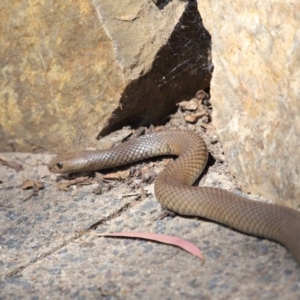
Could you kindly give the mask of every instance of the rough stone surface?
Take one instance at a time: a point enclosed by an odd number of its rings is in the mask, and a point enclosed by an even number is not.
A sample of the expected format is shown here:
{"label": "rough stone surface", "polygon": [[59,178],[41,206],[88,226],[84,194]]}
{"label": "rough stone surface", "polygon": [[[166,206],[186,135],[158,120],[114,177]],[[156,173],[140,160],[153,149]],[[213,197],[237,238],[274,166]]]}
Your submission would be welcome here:
{"label": "rough stone surface", "polygon": [[43,151],[62,152],[67,150],[94,146],[96,137],[124,124],[136,124],[158,122],[168,114],[183,97],[194,95],[198,89],[208,87],[211,71],[207,56],[210,43],[209,37],[202,25],[200,16],[194,0],[188,3],[179,0],[168,3],[151,1],[123,0],[114,1],[98,0],[92,1],[87,0],[71,2],[31,1],[0,2],[1,45],[0,50],[0,150],[5,151]]}
{"label": "rough stone surface", "polygon": [[214,71],[211,86],[211,101],[214,107],[213,121],[221,140],[232,173],[237,179],[243,190],[262,195],[279,203],[297,208],[300,204],[300,183],[299,179],[300,169],[299,151],[300,147],[300,44],[299,15],[300,3],[296,1],[253,1],[228,3],[217,1],[199,1],[199,9],[205,27],[212,36],[212,58],[214,66]]}

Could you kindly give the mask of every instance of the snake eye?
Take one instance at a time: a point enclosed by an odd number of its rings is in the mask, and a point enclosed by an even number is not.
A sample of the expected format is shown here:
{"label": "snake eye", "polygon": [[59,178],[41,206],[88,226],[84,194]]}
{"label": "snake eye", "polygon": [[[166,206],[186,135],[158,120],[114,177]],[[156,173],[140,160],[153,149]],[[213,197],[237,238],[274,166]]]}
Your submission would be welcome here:
{"label": "snake eye", "polygon": [[60,169],[64,168],[63,167],[63,163],[61,162],[57,163],[56,166]]}

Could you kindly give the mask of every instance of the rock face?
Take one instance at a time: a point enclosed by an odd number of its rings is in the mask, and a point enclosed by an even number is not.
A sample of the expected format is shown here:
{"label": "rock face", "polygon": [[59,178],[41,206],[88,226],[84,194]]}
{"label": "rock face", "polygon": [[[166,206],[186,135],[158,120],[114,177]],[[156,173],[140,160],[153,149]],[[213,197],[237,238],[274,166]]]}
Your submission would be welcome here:
{"label": "rock face", "polygon": [[86,0],[65,3],[20,1],[13,5],[9,2],[1,2],[0,7],[1,42],[0,53],[0,150],[5,151],[42,151],[63,152],[95,145],[97,134],[103,135],[113,129],[126,125],[138,125],[158,122],[175,108],[175,104],[195,94],[197,90],[208,88],[211,74],[211,66],[207,59],[211,40],[202,25],[196,1],[154,1],[122,0],[114,1],[98,0],[90,1]]}
{"label": "rock face", "polygon": [[[124,81],[121,75],[120,68],[114,61],[111,42],[100,24],[95,10],[88,1],[55,4],[51,1],[37,2],[17,1],[14,6],[8,2],[1,2],[0,16],[1,28],[1,43],[0,54],[1,58],[0,123],[0,150],[37,151],[48,149],[63,151],[75,147],[82,142],[87,142],[92,136],[91,130],[101,127],[105,114],[109,114],[118,104],[118,93],[124,86]],[[99,101],[105,97],[106,101]]]}
{"label": "rock face", "polygon": [[243,190],[262,195],[278,203],[298,208],[300,204],[300,162],[299,158],[300,140],[300,32],[300,21],[299,17],[300,3],[293,1],[249,1],[242,4],[238,2],[229,4],[218,1],[199,1],[199,9],[205,27],[212,36],[212,59],[214,66],[214,71],[211,86],[211,99],[214,109],[214,124],[218,131],[232,172],[236,177]]}

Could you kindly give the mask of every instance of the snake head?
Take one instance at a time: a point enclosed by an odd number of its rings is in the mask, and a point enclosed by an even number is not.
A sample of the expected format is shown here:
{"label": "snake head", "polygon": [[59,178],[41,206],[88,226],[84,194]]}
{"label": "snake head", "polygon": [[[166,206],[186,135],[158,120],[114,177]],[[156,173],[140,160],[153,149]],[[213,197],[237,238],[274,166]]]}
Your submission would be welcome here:
{"label": "snake head", "polygon": [[56,157],[49,162],[48,166],[47,166],[49,171],[53,173],[67,173],[68,171],[67,165],[62,158],[64,157],[60,156],[57,156],[59,157]]}
{"label": "snake head", "polygon": [[92,165],[93,167],[93,159],[90,158],[90,154],[95,152],[94,151],[84,150],[77,153],[61,155],[55,157],[49,162],[48,166],[48,170],[53,173],[72,173],[88,171],[93,170]]}
{"label": "snake head", "polygon": [[66,155],[60,155],[54,158],[49,162],[48,166],[48,170],[53,173],[70,173],[83,171],[80,168],[80,159],[78,159],[78,155],[74,154],[68,154]]}
{"label": "snake head", "polygon": [[53,159],[48,165],[48,169],[50,172],[57,173],[62,173],[64,168],[64,163],[60,161],[56,162]]}

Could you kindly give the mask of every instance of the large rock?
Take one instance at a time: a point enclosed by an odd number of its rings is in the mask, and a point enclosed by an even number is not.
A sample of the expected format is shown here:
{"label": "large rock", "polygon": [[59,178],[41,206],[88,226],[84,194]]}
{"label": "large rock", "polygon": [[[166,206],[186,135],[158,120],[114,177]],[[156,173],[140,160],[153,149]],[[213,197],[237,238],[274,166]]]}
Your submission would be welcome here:
{"label": "large rock", "polygon": [[212,36],[212,58],[214,66],[214,71],[211,86],[211,93],[214,110],[214,122],[222,142],[231,170],[241,185],[243,190],[262,195],[270,199],[288,206],[299,207],[300,201],[300,162],[299,158],[300,138],[300,23],[299,15],[300,2],[268,1],[254,1],[225,3],[216,1],[199,1],[199,10],[203,19],[203,24]]}
{"label": "large rock", "polygon": [[175,108],[175,103],[194,95],[198,89],[208,87],[210,78],[210,66],[207,62],[207,54],[211,40],[201,25],[201,20],[195,0],[186,3],[182,1],[155,1],[125,0],[111,1],[101,0],[58,3],[52,1],[36,2],[22,0],[17,2],[2,1],[0,5],[0,80],[1,84],[0,97],[0,150],[37,151],[46,150],[61,152],[95,145],[97,134],[103,135],[112,129],[131,124],[137,125],[158,122]]}

